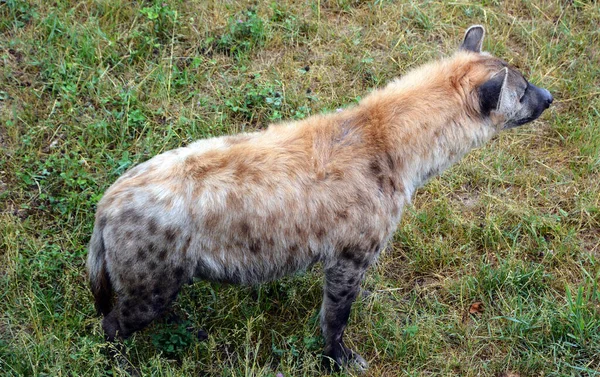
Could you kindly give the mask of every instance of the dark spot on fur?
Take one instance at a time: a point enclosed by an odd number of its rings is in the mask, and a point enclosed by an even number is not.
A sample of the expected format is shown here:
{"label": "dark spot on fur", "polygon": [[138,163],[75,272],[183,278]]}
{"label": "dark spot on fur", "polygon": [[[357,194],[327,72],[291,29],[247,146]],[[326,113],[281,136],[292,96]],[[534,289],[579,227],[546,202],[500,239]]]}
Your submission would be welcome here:
{"label": "dark spot on fur", "polygon": [[139,248],[137,252],[137,255],[138,261],[142,261],[143,260],[146,258],[146,253],[144,249],[140,248]]}
{"label": "dark spot on fur", "polygon": [[150,261],[148,264],[148,268],[153,271],[157,269],[158,265],[155,261]]}
{"label": "dark spot on fur", "polygon": [[326,282],[335,286],[336,286],[342,283],[341,277],[337,275],[326,275]]}
{"label": "dark spot on fur", "polygon": [[386,154],[386,157],[389,169],[393,172],[396,168],[396,163],[394,159],[390,153],[388,151]]}
{"label": "dark spot on fur", "polygon": [[143,289],[143,290],[139,297],[140,297],[141,301],[148,301],[150,298],[150,293],[145,289]]}
{"label": "dark spot on fur", "polygon": [[324,237],[326,233],[325,229],[323,228],[319,228],[316,233],[316,237],[320,240],[322,240]]}
{"label": "dark spot on fur", "polygon": [[357,268],[363,264],[364,262],[364,253],[362,253],[360,249],[355,247],[344,247],[340,255],[343,259],[347,260],[352,261]]}
{"label": "dark spot on fur", "polygon": [[285,264],[289,267],[295,268],[296,264],[296,255],[292,253],[288,253],[286,257],[286,260]]}
{"label": "dark spot on fur", "polygon": [[340,292],[340,297],[343,298],[344,298],[351,292],[347,289],[345,289]]}
{"label": "dark spot on fur", "polygon": [[126,223],[132,223],[137,224],[141,221],[142,217],[137,211],[131,208],[128,208],[123,211],[121,217],[122,215],[122,221]]}
{"label": "dark spot on fur", "polygon": [[98,225],[97,225],[100,229],[104,228],[107,222],[107,220],[106,216],[101,216],[98,221]]}
{"label": "dark spot on fur", "polygon": [[218,226],[220,218],[219,218],[218,214],[209,212],[205,215],[204,222],[204,227],[208,230],[213,230]]}
{"label": "dark spot on fur", "polygon": [[177,236],[177,232],[176,230],[172,228],[169,228],[165,230],[165,236],[166,240],[170,243],[174,242]]}
{"label": "dark spot on fur", "polygon": [[158,226],[156,220],[153,218],[149,220],[148,225],[148,232],[152,235],[156,234],[156,233],[158,230]]}
{"label": "dark spot on fur", "polygon": [[382,175],[378,177],[378,183],[379,191],[384,194],[388,195],[393,196],[397,189],[396,185],[394,181],[391,177]]}
{"label": "dark spot on fur", "polygon": [[343,259],[351,260],[355,258],[355,251],[353,248],[349,247],[345,247],[344,249],[343,247],[341,254],[340,254]]}
{"label": "dark spot on fur", "polygon": [[344,210],[336,212],[337,217],[341,220],[347,220],[349,215],[348,212],[348,210]]}
{"label": "dark spot on fur", "polygon": [[161,286],[157,285],[153,288],[152,293],[152,295],[160,296],[162,294],[162,290]]}
{"label": "dark spot on fur", "polygon": [[300,236],[302,236],[306,235],[306,230],[301,225],[297,224],[295,226],[296,233]]}
{"label": "dark spot on fur", "polygon": [[259,174],[259,170],[244,162],[239,162],[236,167],[234,174],[237,179],[241,181],[252,181],[256,179],[257,174]]}
{"label": "dark spot on fur", "polygon": [[187,255],[187,252],[189,248],[191,241],[191,236],[188,235],[183,246],[182,247],[182,252],[184,256]]}
{"label": "dark spot on fur", "polygon": [[380,167],[379,161],[375,160],[373,161],[371,161],[370,166],[369,165],[371,173],[376,177],[378,177],[382,172],[381,165]]}
{"label": "dark spot on fur", "polygon": [[183,267],[179,266],[174,269],[174,275],[176,279],[180,281],[183,280],[184,274],[185,271]]}
{"label": "dark spot on fur", "polygon": [[289,249],[290,253],[296,253],[299,249],[298,245],[297,244],[294,244],[290,245]]}
{"label": "dark spot on fur", "polygon": [[145,304],[141,304],[138,309],[141,313],[145,313],[149,311],[149,307]]}
{"label": "dark spot on fur", "polygon": [[243,222],[240,227],[240,229],[242,236],[246,238],[249,237],[250,233],[250,227],[247,222]]}
{"label": "dark spot on fur", "polygon": [[145,280],[147,277],[147,273],[143,272],[140,272],[138,275],[138,279],[141,281]]}
{"label": "dark spot on fur", "polygon": [[334,303],[338,303],[340,300],[339,298],[335,296],[332,292],[328,291],[327,292],[326,294],[329,299],[330,300]]}
{"label": "dark spot on fur", "polygon": [[126,309],[123,309],[121,313],[122,313],[123,317],[130,317],[131,315],[131,314],[130,310]]}
{"label": "dark spot on fur", "polygon": [[261,250],[261,246],[258,240],[254,239],[250,241],[249,250],[254,254],[256,254],[260,252]]}
{"label": "dark spot on fur", "polygon": [[350,285],[354,285],[354,284],[356,281],[354,277],[350,277],[348,280],[348,284]]}
{"label": "dark spot on fur", "polygon": [[[130,296],[134,297],[138,297],[143,291],[143,287],[138,285],[131,285],[128,290]],[[127,306],[129,306],[128,304]]]}
{"label": "dark spot on fur", "polygon": [[167,255],[168,252],[166,248],[162,248],[158,255],[158,259],[161,261],[164,261],[166,259]]}

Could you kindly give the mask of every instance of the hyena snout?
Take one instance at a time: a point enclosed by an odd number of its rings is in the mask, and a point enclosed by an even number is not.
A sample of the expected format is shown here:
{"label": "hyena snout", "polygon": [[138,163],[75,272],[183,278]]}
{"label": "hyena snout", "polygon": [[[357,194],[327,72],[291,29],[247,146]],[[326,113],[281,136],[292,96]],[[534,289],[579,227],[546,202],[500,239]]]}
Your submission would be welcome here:
{"label": "hyena snout", "polygon": [[531,88],[531,90],[535,91],[537,95],[539,98],[540,105],[545,109],[549,108],[553,101],[553,97],[552,95],[547,89],[538,87],[532,84],[528,84]]}
{"label": "hyena snout", "polygon": [[547,108],[551,105],[553,101],[553,97],[549,91],[543,88],[541,88],[542,94],[544,98],[544,100],[546,104],[546,108]]}
{"label": "hyena snout", "polygon": [[530,83],[528,83],[527,91],[531,92],[532,94],[530,98],[531,115],[528,121],[534,120],[540,117],[545,110],[549,108],[553,101],[553,97],[547,89],[538,87]]}
{"label": "hyena snout", "polygon": [[521,97],[517,97],[518,101],[515,100],[514,107],[518,109],[515,114],[506,124],[505,128],[511,128],[523,125],[537,119],[542,115],[544,111],[548,109],[553,102],[553,96],[547,89],[538,87],[526,81],[525,89],[517,89],[516,93]]}

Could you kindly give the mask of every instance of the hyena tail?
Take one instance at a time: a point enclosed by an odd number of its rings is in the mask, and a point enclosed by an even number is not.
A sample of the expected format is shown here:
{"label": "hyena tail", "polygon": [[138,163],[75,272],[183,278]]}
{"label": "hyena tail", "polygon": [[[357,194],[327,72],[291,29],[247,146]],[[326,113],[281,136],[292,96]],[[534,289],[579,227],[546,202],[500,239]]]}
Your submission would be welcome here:
{"label": "hyena tail", "polygon": [[87,262],[87,266],[90,282],[91,290],[95,299],[95,306],[98,313],[105,316],[111,311],[113,304],[112,299],[113,293],[113,289],[107,269],[105,255],[105,248],[103,236],[104,223],[100,221],[95,224],[93,233],[90,241]]}

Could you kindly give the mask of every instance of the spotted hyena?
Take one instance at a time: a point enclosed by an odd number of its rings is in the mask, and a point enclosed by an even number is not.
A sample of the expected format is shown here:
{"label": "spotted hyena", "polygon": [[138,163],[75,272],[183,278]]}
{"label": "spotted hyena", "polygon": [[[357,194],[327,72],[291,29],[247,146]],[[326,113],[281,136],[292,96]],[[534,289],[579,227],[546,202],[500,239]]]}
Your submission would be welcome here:
{"label": "spotted hyena", "polygon": [[[146,326],[169,306],[182,286],[196,278],[239,284],[255,284],[279,278],[320,262],[324,267],[325,279],[320,323],[325,342],[324,354],[338,366],[352,365],[365,369],[368,365],[362,357],[345,346],[342,338],[351,308],[366,270],[376,259],[398,224],[403,209],[417,188],[502,130],[524,124],[538,118],[553,100],[550,93],[529,83],[523,75],[503,61],[481,51],[484,30],[480,25],[467,29],[462,45],[451,57],[422,66],[367,96],[356,106],[333,114],[313,116],[301,121],[273,125],[264,131],[202,140],[157,156],[125,173],[107,191],[98,205],[94,230],[89,247],[88,270],[97,308],[104,316],[102,326],[108,338],[126,337]],[[113,306],[112,291],[118,296]]]}

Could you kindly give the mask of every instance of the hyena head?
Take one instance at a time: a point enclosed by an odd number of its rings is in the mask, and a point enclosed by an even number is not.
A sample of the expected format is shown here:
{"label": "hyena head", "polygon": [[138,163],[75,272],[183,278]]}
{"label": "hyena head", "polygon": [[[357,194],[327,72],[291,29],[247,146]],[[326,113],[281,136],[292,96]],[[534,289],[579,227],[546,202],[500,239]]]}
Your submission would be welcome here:
{"label": "hyena head", "polygon": [[481,51],[485,31],[481,25],[470,26],[459,49],[464,52],[479,54],[486,57],[484,66],[488,67],[485,80],[477,89],[480,111],[483,116],[489,118],[493,127],[498,131],[519,126],[537,119],[550,105],[553,101],[553,97],[548,90],[536,86],[527,81],[520,72],[502,60]]}

